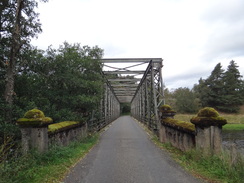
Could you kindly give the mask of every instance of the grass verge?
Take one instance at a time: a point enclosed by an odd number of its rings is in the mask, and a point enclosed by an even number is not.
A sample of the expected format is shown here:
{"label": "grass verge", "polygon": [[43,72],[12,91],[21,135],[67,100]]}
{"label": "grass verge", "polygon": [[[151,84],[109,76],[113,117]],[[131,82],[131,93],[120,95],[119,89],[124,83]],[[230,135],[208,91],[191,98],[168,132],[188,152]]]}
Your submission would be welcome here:
{"label": "grass verge", "polygon": [[152,140],[156,145],[162,149],[166,150],[173,159],[181,166],[186,170],[196,177],[206,181],[210,183],[243,183],[244,177],[244,156],[239,154],[235,151],[225,152],[221,153],[223,154],[210,156],[211,155],[205,155],[201,152],[194,150],[186,152],[183,152],[168,143],[161,143],[157,137],[143,124],[139,122],[139,123],[144,129],[148,134]]}
{"label": "grass verge", "polygon": [[244,157],[240,155],[235,157],[233,161],[233,155],[226,153],[217,156],[215,155],[213,156],[205,155],[202,153],[194,150],[187,152],[183,152],[174,147],[169,144],[163,144],[159,142],[158,138],[154,136],[152,140],[156,145],[170,153],[171,157],[177,162],[185,169],[195,176],[208,182],[213,183],[243,183],[244,177]]}
{"label": "grass verge", "polygon": [[0,183],[20,183],[18,182],[25,183],[51,183],[59,182],[65,175],[69,169],[88,153],[91,148],[98,142],[99,136],[97,133],[96,135],[90,136],[81,141],[72,143],[68,146],[64,147],[56,146],[52,147],[47,153],[41,154],[36,152],[32,152],[24,156],[0,163]]}
{"label": "grass verge", "polygon": [[244,130],[244,124],[227,124],[223,126],[223,130],[234,130],[239,131],[240,130]]}
{"label": "grass verge", "polygon": [[[226,119],[229,125],[230,124],[244,124],[244,114],[229,114],[221,113],[220,116]],[[176,114],[174,118],[178,120],[184,121],[188,121],[189,122],[192,117],[196,116],[196,114]]]}

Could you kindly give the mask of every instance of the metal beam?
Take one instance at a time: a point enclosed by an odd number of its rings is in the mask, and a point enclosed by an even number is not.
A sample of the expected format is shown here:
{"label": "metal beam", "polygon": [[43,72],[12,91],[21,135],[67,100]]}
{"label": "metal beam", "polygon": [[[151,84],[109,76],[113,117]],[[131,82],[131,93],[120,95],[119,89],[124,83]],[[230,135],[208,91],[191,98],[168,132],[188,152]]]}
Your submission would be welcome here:
{"label": "metal beam", "polygon": [[108,79],[109,82],[134,82],[142,80],[139,78],[127,79],[129,78],[122,79],[124,78],[117,78],[115,79]]}
{"label": "metal beam", "polygon": [[133,87],[137,88],[138,86],[138,84],[123,84],[117,83],[119,84],[111,84],[112,87],[115,88],[130,87],[131,89],[131,87],[135,88]]}
{"label": "metal beam", "polygon": [[149,63],[151,61],[154,63],[162,63],[163,59],[162,61],[162,58],[105,58],[100,60],[102,61],[100,62],[105,63],[131,63],[140,62]]}
{"label": "metal beam", "polygon": [[125,94],[122,93],[120,94],[116,94],[116,96],[128,96],[133,97],[134,95],[134,93],[129,94],[127,93],[123,93]]}
{"label": "metal beam", "polygon": [[144,74],[145,71],[141,70],[142,71],[131,71],[127,70],[123,71],[122,70],[120,71],[103,71],[105,75],[106,74]]}
{"label": "metal beam", "polygon": [[113,92],[117,95],[119,94],[130,95],[134,95],[135,93],[135,91],[115,91]]}
{"label": "metal beam", "polygon": [[137,88],[136,87],[132,88],[126,87],[128,88],[116,88],[116,87],[112,89],[115,91],[136,91]]}

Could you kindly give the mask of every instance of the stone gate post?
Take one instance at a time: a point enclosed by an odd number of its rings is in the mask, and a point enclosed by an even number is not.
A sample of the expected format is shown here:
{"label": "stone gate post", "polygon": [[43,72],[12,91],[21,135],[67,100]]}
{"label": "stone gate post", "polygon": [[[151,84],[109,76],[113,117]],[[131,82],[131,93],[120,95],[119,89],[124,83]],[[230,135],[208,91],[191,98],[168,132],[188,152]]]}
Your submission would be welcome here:
{"label": "stone gate post", "polygon": [[52,123],[52,119],[48,117],[45,117],[45,116],[43,112],[37,109],[33,109],[25,113],[24,117],[17,120],[17,123],[20,127],[21,132],[22,136],[22,151],[25,155],[30,149],[37,149],[37,151],[42,152],[48,150],[48,125]]}
{"label": "stone gate post", "polygon": [[159,116],[160,120],[159,133],[159,139],[161,143],[166,143],[168,142],[166,136],[166,131],[165,126],[161,124],[161,120],[162,120],[166,118],[171,118],[173,119],[176,113],[174,110],[172,110],[171,106],[167,105],[163,105],[159,107]]}
{"label": "stone gate post", "polygon": [[198,112],[197,116],[192,118],[191,121],[195,125],[196,131],[196,138],[195,136],[196,142],[196,149],[198,149],[202,151],[206,154],[217,154],[221,152],[222,150],[222,126],[226,124],[227,122],[225,118],[220,117],[218,112],[215,109],[208,107],[202,109]]}

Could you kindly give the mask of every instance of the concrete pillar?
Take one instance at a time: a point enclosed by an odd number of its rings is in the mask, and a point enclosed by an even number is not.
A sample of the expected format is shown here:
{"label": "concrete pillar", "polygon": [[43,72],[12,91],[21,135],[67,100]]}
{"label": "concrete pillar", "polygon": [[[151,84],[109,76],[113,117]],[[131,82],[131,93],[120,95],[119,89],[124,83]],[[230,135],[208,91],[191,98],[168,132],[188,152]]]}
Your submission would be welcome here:
{"label": "concrete pillar", "polygon": [[219,114],[216,110],[212,108],[207,107],[203,109],[202,109],[198,112],[197,116],[191,119],[191,123],[195,124],[196,132],[196,139],[195,137],[196,143],[196,149],[203,151],[203,153],[208,154],[217,154],[221,152],[222,150],[222,126],[226,124],[227,123],[226,119],[223,118],[219,116]]}
{"label": "concrete pillar", "polygon": [[160,123],[159,135],[159,139],[161,143],[166,143],[167,142],[166,135],[166,131],[165,126]]}
{"label": "concrete pillar", "polygon": [[52,123],[52,119],[48,117],[45,117],[43,112],[37,109],[33,109],[25,113],[24,117],[17,120],[17,123],[20,127],[21,132],[22,136],[22,150],[23,154],[25,154],[31,149],[35,149],[39,152],[44,152],[49,149],[48,148],[48,125]]}
{"label": "concrete pillar", "polygon": [[160,142],[164,143],[168,142],[165,126],[163,125],[162,125],[161,121],[166,118],[174,118],[174,117],[176,113],[169,105],[163,105],[159,107],[159,116],[160,120],[159,127],[159,138]]}

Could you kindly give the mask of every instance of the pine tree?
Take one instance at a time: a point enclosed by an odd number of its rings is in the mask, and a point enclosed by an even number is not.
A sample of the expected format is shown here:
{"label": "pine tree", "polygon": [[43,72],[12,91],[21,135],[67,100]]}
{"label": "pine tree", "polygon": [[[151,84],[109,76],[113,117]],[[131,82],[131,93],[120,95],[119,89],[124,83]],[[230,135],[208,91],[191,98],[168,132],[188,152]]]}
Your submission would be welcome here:
{"label": "pine tree", "polygon": [[236,63],[232,60],[229,65],[226,72],[225,71],[223,79],[224,83],[224,88],[223,99],[222,101],[223,103],[221,107],[221,110],[227,112],[238,112],[240,106],[243,102],[243,97],[241,94],[243,86],[242,76],[241,76]]}
{"label": "pine tree", "polygon": [[201,106],[203,107],[208,106],[208,101],[209,101],[208,99],[209,95],[207,94],[211,91],[209,91],[209,87],[207,85],[206,80],[205,80],[201,78],[199,80],[199,84],[194,85],[194,88],[193,89],[196,95],[196,97],[200,99]]}
{"label": "pine tree", "polygon": [[221,108],[223,100],[224,88],[223,89],[224,85],[223,78],[224,74],[224,70],[222,68],[221,63],[218,63],[215,67],[213,71],[212,71],[210,76],[206,79],[206,84],[208,88],[207,99],[207,106],[217,108],[217,109]]}

